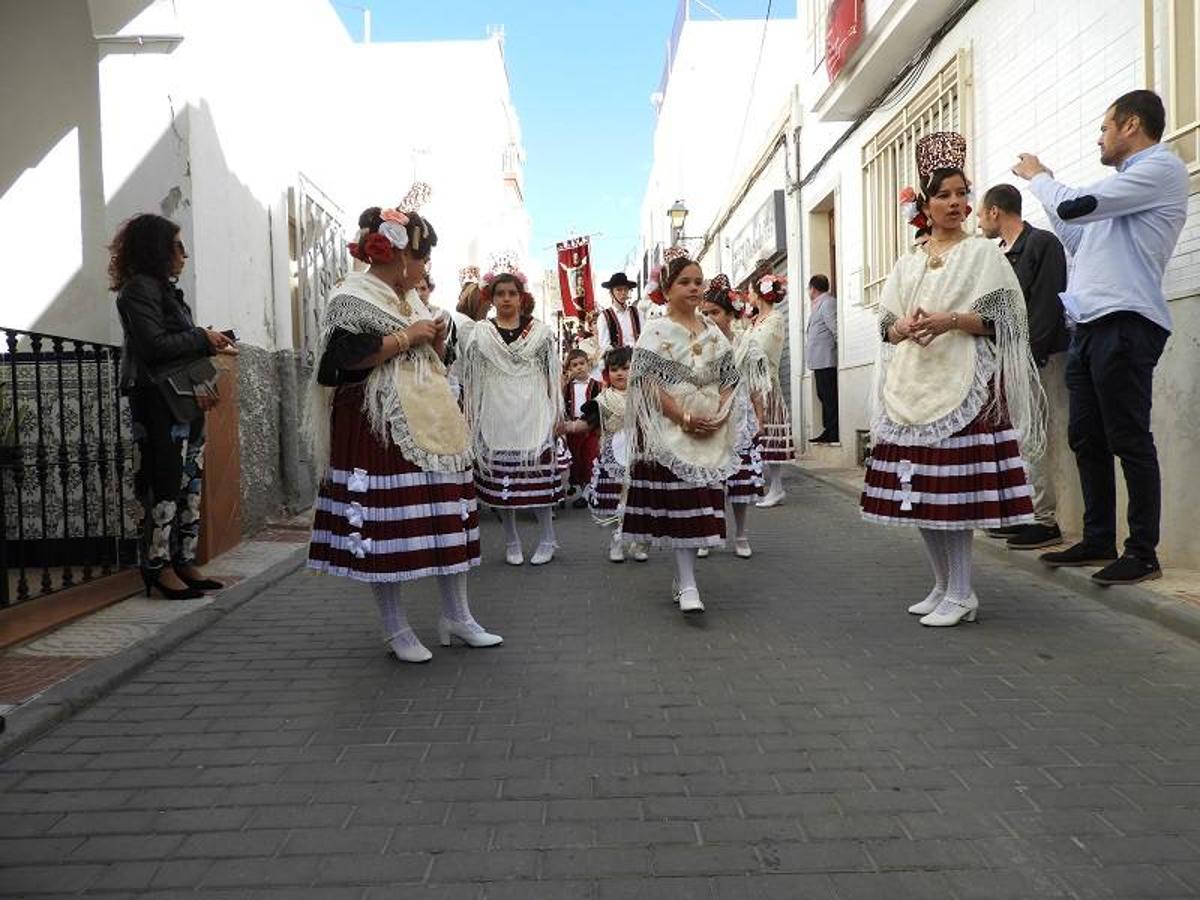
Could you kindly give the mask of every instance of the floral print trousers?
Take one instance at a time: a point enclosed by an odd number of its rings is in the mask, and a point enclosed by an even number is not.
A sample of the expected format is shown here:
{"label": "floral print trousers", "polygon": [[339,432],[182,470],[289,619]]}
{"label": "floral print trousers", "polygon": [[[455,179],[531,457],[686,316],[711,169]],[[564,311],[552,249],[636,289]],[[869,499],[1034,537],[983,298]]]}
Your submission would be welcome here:
{"label": "floral print trousers", "polygon": [[142,512],[139,545],[139,562],[144,570],[155,571],[167,565],[190,566],[194,563],[199,535],[204,442],[204,417],[190,423],[177,424],[155,387],[137,389],[130,397],[133,435],[139,458],[135,480],[135,488]]}

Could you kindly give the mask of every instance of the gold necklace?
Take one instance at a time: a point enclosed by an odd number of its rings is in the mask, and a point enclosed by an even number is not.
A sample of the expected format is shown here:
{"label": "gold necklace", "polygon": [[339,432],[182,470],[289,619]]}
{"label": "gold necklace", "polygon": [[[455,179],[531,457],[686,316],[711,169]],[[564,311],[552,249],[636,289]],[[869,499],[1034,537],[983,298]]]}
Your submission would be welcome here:
{"label": "gold necklace", "polygon": [[[960,232],[958,237],[953,238],[950,242],[936,240],[931,237],[923,246],[928,257],[927,266],[930,269],[939,269],[945,265],[945,255],[967,236],[965,233]],[[945,246],[945,250],[938,252],[931,249],[931,245],[941,246]]]}

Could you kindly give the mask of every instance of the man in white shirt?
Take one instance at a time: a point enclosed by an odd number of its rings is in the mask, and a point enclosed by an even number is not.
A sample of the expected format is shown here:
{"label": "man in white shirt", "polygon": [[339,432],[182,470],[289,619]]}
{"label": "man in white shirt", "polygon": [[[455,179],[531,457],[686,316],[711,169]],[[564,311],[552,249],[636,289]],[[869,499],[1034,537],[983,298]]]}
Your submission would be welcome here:
{"label": "man in white shirt", "polygon": [[608,281],[602,283],[601,287],[609,291],[612,302],[611,308],[602,310],[596,324],[601,358],[611,349],[624,346],[633,347],[640,335],[641,327],[640,317],[635,305],[629,304],[630,291],[637,286],[621,271],[612,275]]}
{"label": "man in white shirt", "polygon": [[[1053,567],[1104,565],[1092,578],[1100,584],[1131,584],[1162,575],[1156,553],[1161,519],[1161,477],[1154,440],[1150,429],[1153,373],[1171,330],[1171,319],[1161,281],[1187,217],[1189,178],[1186,166],[1161,140],[1165,125],[1164,103],[1153,91],[1136,90],[1119,97],[1104,114],[1099,141],[1101,163],[1118,169],[1116,175],[1080,190],[1060,184],[1036,156],[1022,153],[1013,173],[1030,181],[1031,192],[1040,200],[1057,235],[1073,257],[1074,265],[1062,298],[1065,311],[1074,324],[1065,377],[1070,397],[1068,438],[1076,457],[1085,507],[1082,541],[1065,551],[1043,554],[1042,561]],[[1114,455],[1120,459],[1128,491],[1128,535],[1122,556],[1117,559]]]}

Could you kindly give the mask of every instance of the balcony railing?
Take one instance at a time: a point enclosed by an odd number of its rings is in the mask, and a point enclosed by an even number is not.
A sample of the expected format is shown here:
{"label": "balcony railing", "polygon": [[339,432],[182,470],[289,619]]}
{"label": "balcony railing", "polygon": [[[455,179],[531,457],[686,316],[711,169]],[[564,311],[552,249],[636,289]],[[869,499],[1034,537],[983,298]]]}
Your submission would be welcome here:
{"label": "balcony railing", "polygon": [[119,393],[120,348],[113,345],[0,327],[0,515],[5,539],[0,544],[0,609],[97,579],[135,561],[137,528],[133,484],[134,464],[128,406]]}

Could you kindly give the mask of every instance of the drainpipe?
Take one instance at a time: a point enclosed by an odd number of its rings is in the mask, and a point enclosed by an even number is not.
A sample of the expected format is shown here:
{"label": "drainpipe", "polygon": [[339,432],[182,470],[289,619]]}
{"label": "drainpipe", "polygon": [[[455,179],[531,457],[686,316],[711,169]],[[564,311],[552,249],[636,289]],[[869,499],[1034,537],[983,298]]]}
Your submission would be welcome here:
{"label": "drainpipe", "polygon": [[789,317],[789,339],[792,361],[791,382],[793,436],[799,452],[804,453],[808,448],[806,420],[806,406],[804,400],[805,344],[803,339],[810,311],[803,291],[805,267],[804,262],[804,212],[802,199],[803,189],[800,181],[801,165],[801,139],[803,115],[799,84],[795,84],[792,91],[791,102],[789,146],[785,155],[786,190],[794,197],[796,232],[795,254],[788,252],[795,260],[794,266],[788,266],[798,275],[791,283],[789,302],[794,305],[794,314]]}

